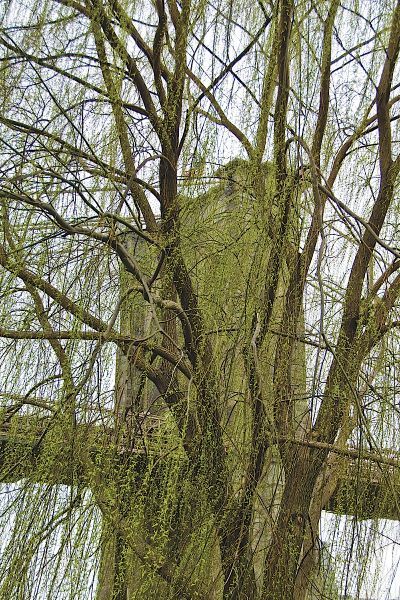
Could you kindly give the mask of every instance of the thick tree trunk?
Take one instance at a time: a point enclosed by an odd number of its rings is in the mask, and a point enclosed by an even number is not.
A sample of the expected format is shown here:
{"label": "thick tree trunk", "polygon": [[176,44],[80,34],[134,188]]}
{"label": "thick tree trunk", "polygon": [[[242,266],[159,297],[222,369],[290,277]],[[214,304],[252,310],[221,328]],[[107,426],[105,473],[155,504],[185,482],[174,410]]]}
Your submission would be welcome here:
{"label": "thick tree trunk", "polygon": [[98,585],[97,589],[96,600],[128,600],[129,597],[133,597],[133,590],[130,590],[127,581],[127,575],[125,566],[124,545],[121,535],[117,532],[103,519],[103,526],[101,540],[101,553],[98,577]]}
{"label": "thick tree trunk", "polygon": [[308,463],[305,457],[301,456],[297,453],[292,462],[292,466],[286,475],[284,488],[277,521],[272,533],[272,541],[266,559],[262,595],[262,600],[271,600],[294,599],[295,588],[301,553],[307,530],[309,517],[309,510],[316,477],[308,469]]}
{"label": "thick tree trunk", "polygon": [[219,532],[220,541],[221,561],[222,571],[224,575],[224,583],[223,598],[227,600],[244,600],[257,597],[257,592],[251,543],[251,534],[250,530],[252,513],[252,498],[248,499],[245,498],[239,506],[229,511],[229,517],[223,527]]}

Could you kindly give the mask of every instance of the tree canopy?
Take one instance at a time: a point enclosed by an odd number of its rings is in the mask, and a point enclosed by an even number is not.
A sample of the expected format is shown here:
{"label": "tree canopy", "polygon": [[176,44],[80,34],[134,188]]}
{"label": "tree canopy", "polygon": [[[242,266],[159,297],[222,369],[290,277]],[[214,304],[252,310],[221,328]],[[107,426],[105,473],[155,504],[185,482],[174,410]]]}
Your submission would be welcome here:
{"label": "tree canopy", "polygon": [[[0,598],[93,598],[97,600],[196,599],[310,600],[360,594],[379,527],[365,519],[400,519],[399,472],[400,168],[399,107],[400,2],[396,0],[254,0],[7,0],[0,9],[0,283],[0,434],[1,520]],[[320,542],[320,523],[323,510],[353,518],[344,561],[335,572],[335,540],[340,536],[339,525],[332,533],[332,544]]]}

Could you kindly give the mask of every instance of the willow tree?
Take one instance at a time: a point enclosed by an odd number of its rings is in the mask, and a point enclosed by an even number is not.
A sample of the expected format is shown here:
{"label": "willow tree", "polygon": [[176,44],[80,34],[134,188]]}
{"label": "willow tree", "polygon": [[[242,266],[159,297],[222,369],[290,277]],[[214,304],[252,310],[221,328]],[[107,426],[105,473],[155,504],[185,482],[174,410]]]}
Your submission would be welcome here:
{"label": "willow tree", "polygon": [[24,3],[11,0],[1,7],[1,181],[1,485],[3,538],[0,577],[0,598],[195,599],[275,599],[334,598],[339,592],[318,538],[322,510],[354,516],[355,523],[367,518],[400,518],[398,491],[398,393],[400,253],[394,241],[399,232],[398,58],[400,41],[400,5],[399,1],[217,0],[30,0]]}

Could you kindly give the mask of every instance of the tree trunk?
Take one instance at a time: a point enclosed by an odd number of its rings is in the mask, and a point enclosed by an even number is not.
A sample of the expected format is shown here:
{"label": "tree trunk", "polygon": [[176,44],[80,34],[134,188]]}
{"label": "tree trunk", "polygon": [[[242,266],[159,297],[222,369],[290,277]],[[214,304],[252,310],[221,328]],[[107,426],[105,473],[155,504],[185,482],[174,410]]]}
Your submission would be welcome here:
{"label": "tree trunk", "polygon": [[98,578],[98,585],[97,589],[96,600],[128,600],[132,595],[133,590],[129,590],[127,583],[127,579],[125,570],[124,543],[121,535],[117,532],[103,519],[103,526],[101,540],[101,553]]}
{"label": "tree trunk", "polygon": [[310,504],[316,478],[309,470],[306,456],[300,456],[306,452],[297,452],[293,459],[291,468],[286,475],[284,488],[277,521],[272,533],[272,542],[266,558],[262,595],[262,600],[281,600],[285,598],[290,599],[294,598],[295,587],[301,553],[308,525]]}

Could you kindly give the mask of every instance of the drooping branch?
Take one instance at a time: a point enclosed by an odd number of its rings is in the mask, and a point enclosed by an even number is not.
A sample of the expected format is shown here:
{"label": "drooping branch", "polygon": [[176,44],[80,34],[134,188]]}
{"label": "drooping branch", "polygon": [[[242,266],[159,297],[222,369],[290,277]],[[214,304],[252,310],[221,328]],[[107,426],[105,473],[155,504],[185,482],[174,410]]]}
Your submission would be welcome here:
{"label": "drooping branch", "polygon": [[[74,73],[57,66],[54,61],[54,57],[45,58],[37,56],[25,51],[11,40],[0,37],[0,44],[9,50],[15,53],[16,57],[25,59],[27,62],[37,64],[37,65],[50,70],[73,82],[77,83],[84,88],[108,99],[108,92],[89,81],[80,77]],[[146,110],[141,106],[127,102],[122,101],[121,106],[126,109],[133,111],[143,116],[148,116]],[[64,58],[68,58],[68,54],[64,55],[59,55],[60,60]],[[96,60],[93,55],[92,60]]]}

